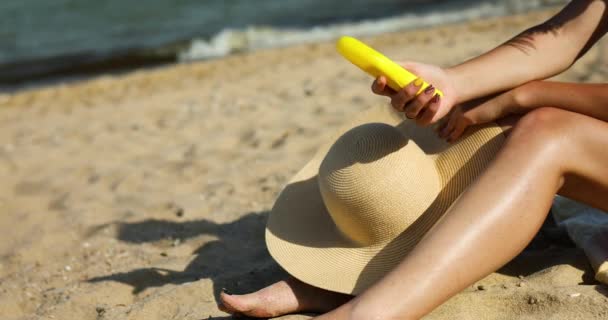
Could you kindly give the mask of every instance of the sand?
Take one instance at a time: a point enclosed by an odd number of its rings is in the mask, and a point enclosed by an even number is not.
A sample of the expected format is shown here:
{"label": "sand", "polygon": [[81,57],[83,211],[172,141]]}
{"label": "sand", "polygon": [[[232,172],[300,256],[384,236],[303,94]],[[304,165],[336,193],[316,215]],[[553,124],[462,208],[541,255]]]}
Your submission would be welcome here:
{"label": "sand", "polygon": [[[266,215],[282,186],[312,155],[322,139],[349,118],[368,107],[387,100],[369,93],[370,79],[335,53],[332,43],[320,43],[234,56],[219,60],[157,68],[0,96],[0,320],[26,319],[224,319],[229,316],[216,308],[217,295],[224,287],[235,293],[249,292],[286,276],[266,252],[263,237]],[[608,319],[608,288],[593,281],[593,274],[582,251],[572,246],[562,233],[548,232],[506,267],[468,288],[426,318],[433,319]],[[363,40],[392,56],[448,66],[492,48],[532,24],[547,18],[552,10],[530,14],[379,36]],[[602,58],[603,42],[559,79],[574,81],[606,81],[608,64]],[[286,319],[307,319],[309,315],[286,316]]]}

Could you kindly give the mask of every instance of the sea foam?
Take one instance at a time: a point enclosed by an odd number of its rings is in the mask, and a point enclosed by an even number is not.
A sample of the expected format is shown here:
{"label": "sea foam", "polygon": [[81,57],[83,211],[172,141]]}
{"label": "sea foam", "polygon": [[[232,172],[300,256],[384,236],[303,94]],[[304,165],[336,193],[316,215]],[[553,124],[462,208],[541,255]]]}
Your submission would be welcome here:
{"label": "sea foam", "polygon": [[383,33],[409,29],[418,28],[495,16],[499,16],[518,13],[532,9],[565,2],[560,0],[550,1],[526,1],[513,0],[509,1],[501,1],[465,6],[456,2],[444,3],[424,12],[410,13],[387,18],[346,23],[341,23],[302,29],[292,29],[257,26],[252,26],[242,29],[225,29],[207,40],[199,38],[192,39],[188,47],[177,53],[178,61],[188,61],[213,58],[225,56],[233,53],[251,51],[258,49],[289,46],[296,44],[308,43],[333,40],[342,35],[361,36],[369,36]]}

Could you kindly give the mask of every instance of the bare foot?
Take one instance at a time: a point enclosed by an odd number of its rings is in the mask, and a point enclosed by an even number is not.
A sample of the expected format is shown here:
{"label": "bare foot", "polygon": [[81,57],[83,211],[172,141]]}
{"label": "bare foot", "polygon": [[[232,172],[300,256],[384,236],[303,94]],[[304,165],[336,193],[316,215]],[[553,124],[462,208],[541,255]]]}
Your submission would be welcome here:
{"label": "bare foot", "polygon": [[316,312],[323,313],[334,309],[350,300],[354,296],[329,291],[308,285],[290,276],[288,279],[280,281],[253,293],[241,295],[232,295],[222,292],[220,297],[223,304],[219,306],[220,310],[233,314],[238,314],[252,317],[269,318],[291,313],[304,312]]}

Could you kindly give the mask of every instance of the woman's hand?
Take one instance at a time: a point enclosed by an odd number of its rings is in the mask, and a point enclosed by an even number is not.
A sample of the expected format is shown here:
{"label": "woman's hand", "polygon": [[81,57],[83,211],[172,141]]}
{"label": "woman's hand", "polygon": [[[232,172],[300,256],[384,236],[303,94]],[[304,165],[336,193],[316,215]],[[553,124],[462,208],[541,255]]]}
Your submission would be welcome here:
{"label": "woman's hand", "polygon": [[[372,85],[372,91],[377,94],[386,96],[391,98],[391,104],[397,111],[404,112],[406,117],[413,119],[420,125],[428,125],[436,122],[443,117],[450,111],[457,100],[456,94],[452,80],[447,72],[443,69],[433,65],[411,62],[399,63],[409,71],[415,74],[420,78],[431,84],[428,88],[417,96],[415,95],[419,90],[422,83],[418,79],[407,85],[403,89],[396,91],[387,86],[387,81],[385,77],[381,76],[376,79]],[[435,87],[443,92],[445,96],[439,97],[435,92]]]}
{"label": "woman's hand", "polygon": [[465,104],[454,107],[452,111],[438,128],[438,133],[441,138],[445,138],[449,142],[453,142],[461,136],[469,126],[487,123],[504,117],[511,114],[525,113],[527,109],[521,101],[520,87],[505,92],[501,94],[481,99],[478,99]]}

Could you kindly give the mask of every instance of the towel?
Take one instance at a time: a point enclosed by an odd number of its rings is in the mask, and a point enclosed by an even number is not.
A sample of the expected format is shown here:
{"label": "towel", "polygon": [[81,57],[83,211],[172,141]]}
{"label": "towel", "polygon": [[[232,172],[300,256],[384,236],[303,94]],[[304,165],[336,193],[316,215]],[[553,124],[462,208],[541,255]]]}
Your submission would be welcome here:
{"label": "towel", "polygon": [[608,284],[608,214],[603,211],[565,197],[560,196],[556,196],[553,202],[552,211],[554,220],[558,226],[563,227],[567,230],[569,236],[576,245],[583,249],[589,261],[595,272],[595,279],[605,284]]}

